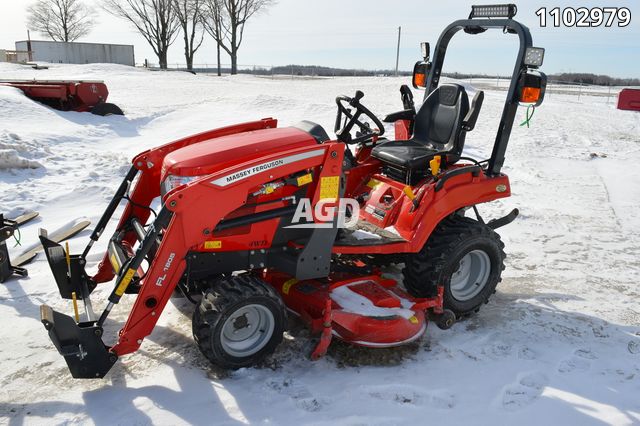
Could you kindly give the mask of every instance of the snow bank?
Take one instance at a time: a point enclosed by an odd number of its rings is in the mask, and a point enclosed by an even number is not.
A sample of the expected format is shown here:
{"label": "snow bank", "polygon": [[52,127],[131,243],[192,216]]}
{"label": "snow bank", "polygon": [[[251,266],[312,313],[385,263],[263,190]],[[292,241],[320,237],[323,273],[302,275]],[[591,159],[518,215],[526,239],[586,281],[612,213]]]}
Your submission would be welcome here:
{"label": "snow bank", "polygon": [[0,131],[0,170],[5,169],[35,169],[43,166],[36,159],[47,157],[51,152],[48,147],[42,145],[37,143],[22,140],[20,136],[14,133],[10,133],[5,131]]}
{"label": "snow bank", "polygon": [[8,150],[0,149],[0,170],[7,169],[34,169],[42,166],[40,163],[20,157],[16,150]]}
{"label": "snow bank", "polygon": [[36,115],[47,116],[48,108],[41,104],[33,101],[26,97],[20,89],[8,86],[4,86],[0,82],[0,119],[5,126],[13,122],[25,120]]}

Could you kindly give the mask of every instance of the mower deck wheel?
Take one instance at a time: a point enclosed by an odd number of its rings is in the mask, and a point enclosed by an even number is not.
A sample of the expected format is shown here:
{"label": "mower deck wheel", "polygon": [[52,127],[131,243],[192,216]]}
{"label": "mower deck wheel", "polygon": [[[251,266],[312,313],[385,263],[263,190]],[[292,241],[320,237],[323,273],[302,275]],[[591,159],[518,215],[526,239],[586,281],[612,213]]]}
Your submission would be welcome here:
{"label": "mower deck wheel", "polygon": [[429,316],[429,320],[434,322],[440,330],[446,330],[450,328],[455,324],[456,320],[456,316],[454,312],[448,309],[444,309],[442,313],[438,314],[430,313]]}
{"label": "mower deck wheel", "polygon": [[408,255],[403,273],[405,286],[408,292],[416,297],[435,297],[439,285],[444,286],[444,308],[451,310],[458,317],[476,312],[482,304],[487,303],[501,279],[505,259],[504,246],[498,234],[488,226],[473,219],[454,215],[442,221],[436,228],[420,252]]}
{"label": "mower deck wheel", "polygon": [[212,287],[204,292],[202,299],[194,312],[192,324],[194,338],[202,353],[214,364],[227,369],[235,369],[254,365],[273,352],[282,339],[286,323],[286,311],[280,296],[265,282],[251,275],[241,275],[219,279],[213,283]]}

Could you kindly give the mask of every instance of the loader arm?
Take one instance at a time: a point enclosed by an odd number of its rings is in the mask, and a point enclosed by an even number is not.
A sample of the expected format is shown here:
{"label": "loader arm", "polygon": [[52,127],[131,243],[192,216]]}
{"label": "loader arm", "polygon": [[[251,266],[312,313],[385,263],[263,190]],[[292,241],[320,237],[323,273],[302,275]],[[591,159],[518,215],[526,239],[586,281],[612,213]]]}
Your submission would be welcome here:
{"label": "loader arm", "polygon": [[[266,182],[285,177],[302,169],[322,167],[321,176],[339,176],[341,172],[342,154],[345,147],[341,144],[325,144],[323,145],[294,149],[277,154],[263,157],[207,176],[167,194],[164,209],[171,211],[171,218],[154,259],[141,283],[141,289],[124,327],[119,334],[119,341],[111,350],[119,356],[136,351],[145,337],[151,333],[159,317],[185,270],[186,258],[189,251],[204,243],[209,237],[210,233],[226,216],[246,203],[247,197],[251,189]],[[296,161],[239,179],[227,184],[229,177],[234,176],[243,171],[285,158],[301,158]],[[319,199],[321,190],[316,190],[313,199],[314,205]],[[115,288],[119,288],[121,280],[127,273],[122,271]],[[206,206],[209,208],[194,208],[194,206]],[[214,201],[225,199],[223,204]],[[330,245],[326,249],[330,253]]]}
{"label": "loader arm", "polygon": [[[163,207],[137,246],[135,254],[126,260],[119,272],[107,305],[97,322],[89,318],[84,323],[58,312],[45,305],[41,306],[41,319],[58,351],[63,355],[73,376],[77,378],[104,377],[120,356],[136,351],[155,326],[160,315],[183,274],[189,253],[215,236],[215,228],[231,213],[244,205],[252,191],[268,182],[287,177],[301,170],[313,169],[318,171],[318,184],[310,189],[309,195],[314,205],[322,198],[324,177],[333,182],[341,180],[344,145],[338,142],[294,148],[275,154],[265,155],[207,175],[175,189],[166,194]],[[103,325],[109,314],[134,280],[141,286],[126,323],[119,333],[117,343],[111,347],[102,341]],[[83,262],[73,262],[68,266],[72,273],[69,277],[64,274],[56,278],[59,288],[74,291],[85,296],[79,287],[87,283]],[[64,248],[44,238],[43,244],[47,245],[49,263],[54,271],[64,266]],[[333,239],[321,239],[320,249],[314,254],[329,261]],[[136,276],[144,259],[150,259],[150,265],[140,278]],[[303,257],[302,262],[315,268],[314,259],[305,262]],[[130,216],[135,213],[135,209],[128,206],[127,212]],[[139,180],[138,187],[149,181]],[[144,196],[151,197],[150,189]],[[335,194],[337,202],[341,192]],[[154,254],[151,249],[158,244]],[[121,220],[121,227],[127,222]],[[299,255],[304,256],[304,248]],[[73,259],[82,257],[73,255]],[[216,202],[223,199],[224,203]]]}

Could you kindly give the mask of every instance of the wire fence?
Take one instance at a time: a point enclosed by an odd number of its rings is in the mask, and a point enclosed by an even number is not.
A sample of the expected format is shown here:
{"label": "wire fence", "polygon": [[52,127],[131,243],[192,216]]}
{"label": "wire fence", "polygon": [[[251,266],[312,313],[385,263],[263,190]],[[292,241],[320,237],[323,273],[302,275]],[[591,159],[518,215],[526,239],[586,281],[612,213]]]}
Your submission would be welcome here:
{"label": "wire fence", "polygon": [[[296,65],[280,66],[254,65],[238,64],[237,68],[239,74],[247,74],[281,79],[286,78],[296,79],[323,78],[333,78],[349,76],[354,77],[361,77],[411,76],[411,71],[400,71],[396,74],[394,70],[339,69],[319,66],[304,66]],[[607,103],[615,103],[620,92],[625,86],[606,86],[582,83],[571,83],[554,80],[549,80],[547,85],[546,96],[561,95],[568,95],[574,97],[578,101],[588,100],[593,101],[601,100]],[[468,83],[478,89],[504,91],[508,90],[511,79],[503,76],[489,77],[463,77],[455,74],[451,75],[444,74],[452,78],[456,78]],[[193,64],[193,73],[217,75],[218,71],[217,64],[202,63],[204,64]],[[176,63],[170,63],[165,71],[188,71],[186,64]],[[231,64],[221,64],[220,73],[227,76],[231,71]],[[153,70],[161,71],[158,65],[146,63],[138,65]]]}
{"label": "wire fence", "polygon": [[[547,81],[546,95],[547,97],[555,95],[568,95],[573,96],[579,101],[588,99],[591,101],[603,100],[601,101],[608,103],[616,102],[619,94],[621,90],[628,86],[606,86],[583,83],[572,83],[554,80]],[[485,78],[469,78],[465,80],[478,89],[489,90],[500,90],[504,91],[508,90],[510,83],[510,79],[503,77],[497,77],[493,79]]]}
{"label": "wire fence", "polygon": [[[340,69],[318,66],[288,65],[284,66],[266,65],[254,65],[238,64],[237,68],[239,74],[246,74],[277,77],[288,76],[293,78],[298,77],[329,77],[358,76],[395,76],[395,70]],[[158,64],[145,63],[147,64],[137,64],[137,66],[159,71],[189,71],[185,63],[169,63],[166,70],[160,70]],[[193,65],[192,71],[199,74],[218,74],[217,64],[201,63]],[[226,75],[231,73],[231,64],[221,64],[221,74]],[[397,75],[411,75],[410,71],[399,71]]]}

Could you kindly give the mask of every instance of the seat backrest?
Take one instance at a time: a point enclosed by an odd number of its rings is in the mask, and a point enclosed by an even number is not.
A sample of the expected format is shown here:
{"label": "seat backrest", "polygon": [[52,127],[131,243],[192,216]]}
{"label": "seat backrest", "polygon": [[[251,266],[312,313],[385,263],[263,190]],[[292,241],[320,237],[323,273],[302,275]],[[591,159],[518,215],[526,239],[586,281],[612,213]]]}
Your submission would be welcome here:
{"label": "seat backrest", "polygon": [[452,154],[452,158],[448,162],[455,162],[462,152],[464,145],[465,134],[462,130],[462,123],[469,110],[469,101],[468,96],[463,86],[456,84],[442,84],[427,97],[415,117],[414,140],[431,148]]}

